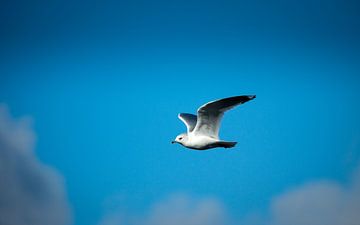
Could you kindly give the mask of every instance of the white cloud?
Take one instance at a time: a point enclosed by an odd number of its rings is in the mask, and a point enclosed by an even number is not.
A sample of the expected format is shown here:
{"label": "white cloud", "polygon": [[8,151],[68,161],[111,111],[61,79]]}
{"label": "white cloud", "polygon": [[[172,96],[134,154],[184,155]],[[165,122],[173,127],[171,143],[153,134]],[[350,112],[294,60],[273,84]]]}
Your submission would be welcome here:
{"label": "white cloud", "polygon": [[174,195],[165,200],[154,205],[151,210],[149,215],[144,222],[144,224],[149,225],[212,225],[225,224],[225,211],[221,203],[217,200],[212,198],[196,199],[191,198],[186,195]]}
{"label": "white cloud", "polygon": [[272,225],[325,225],[360,225],[360,170],[358,170],[352,180],[348,187],[332,181],[319,181],[308,183],[300,187],[298,187],[279,196],[274,199],[271,205]]}
{"label": "white cloud", "polygon": [[60,174],[53,169],[39,162],[34,154],[35,135],[31,127],[31,119],[27,118],[13,119],[9,113],[5,105],[0,105],[0,204],[0,225],[68,225],[72,223],[71,213],[69,205],[67,201],[63,180]]}
{"label": "white cloud", "polygon": [[141,225],[223,225],[227,224],[227,216],[224,207],[217,199],[211,198],[207,198],[197,199],[184,194],[173,194],[151,206],[146,214],[133,216],[124,215],[122,210],[117,210],[113,212],[106,214],[99,224],[102,225],[134,225],[132,224]]}
{"label": "white cloud", "polygon": [[253,213],[246,217],[237,224],[242,225],[360,225],[360,166],[355,172],[349,184],[344,185],[334,181],[326,180],[321,180],[305,183],[305,184],[291,189],[273,198],[268,208],[267,213]]}
{"label": "white cloud", "polygon": [[102,218],[99,224],[100,225],[121,225],[125,224],[125,220],[124,222],[122,215],[121,217],[122,212],[118,211],[119,212],[115,212],[109,213]]}

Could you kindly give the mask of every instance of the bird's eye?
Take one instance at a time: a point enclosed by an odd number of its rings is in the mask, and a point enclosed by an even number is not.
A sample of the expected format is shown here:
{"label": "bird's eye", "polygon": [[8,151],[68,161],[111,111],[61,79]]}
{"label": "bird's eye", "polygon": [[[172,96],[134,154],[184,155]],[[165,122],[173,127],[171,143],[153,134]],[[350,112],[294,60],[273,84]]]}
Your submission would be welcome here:
{"label": "bird's eye", "polygon": [[179,140],[182,140],[182,137],[179,137]]}

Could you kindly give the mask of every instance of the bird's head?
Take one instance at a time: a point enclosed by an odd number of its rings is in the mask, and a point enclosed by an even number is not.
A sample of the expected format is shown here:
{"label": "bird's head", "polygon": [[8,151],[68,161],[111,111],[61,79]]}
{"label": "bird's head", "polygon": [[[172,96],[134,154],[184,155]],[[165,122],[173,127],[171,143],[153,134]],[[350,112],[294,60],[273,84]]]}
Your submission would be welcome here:
{"label": "bird's head", "polygon": [[182,145],[187,141],[188,137],[189,136],[185,133],[181,133],[183,134],[180,134],[176,137],[174,141],[171,142],[172,144],[177,143],[182,144]]}

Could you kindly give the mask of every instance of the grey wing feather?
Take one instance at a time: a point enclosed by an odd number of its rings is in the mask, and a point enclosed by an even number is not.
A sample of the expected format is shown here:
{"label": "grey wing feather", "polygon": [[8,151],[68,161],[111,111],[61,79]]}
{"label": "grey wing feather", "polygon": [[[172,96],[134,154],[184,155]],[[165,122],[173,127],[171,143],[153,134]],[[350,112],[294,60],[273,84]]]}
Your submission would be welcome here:
{"label": "grey wing feather", "polygon": [[188,133],[193,131],[196,125],[197,121],[197,116],[192,114],[186,113],[180,113],[179,115],[178,113],[178,118],[182,121],[183,121],[187,128]]}
{"label": "grey wing feather", "polygon": [[196,127],[195,127],[193,132],[198,134],[205,135],[218,139],[219,137],[219,131],[221,120],[225,111],[229,110],[236,106],[244,103],[255,98],[255,95],[246,95],[240,96],[231,97],[213,101],[205,104],[198,109],[198,115]]}

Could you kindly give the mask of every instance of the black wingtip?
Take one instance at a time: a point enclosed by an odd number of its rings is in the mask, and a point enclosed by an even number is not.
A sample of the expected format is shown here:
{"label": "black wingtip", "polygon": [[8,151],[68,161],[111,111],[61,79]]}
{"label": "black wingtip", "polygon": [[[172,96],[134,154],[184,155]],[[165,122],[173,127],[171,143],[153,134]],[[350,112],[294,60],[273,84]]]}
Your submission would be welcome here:
{"label": "black wingtip", "polygon": [[250,95],[248,96],[250,100],[257,98],[256,97],[256,95]]}

